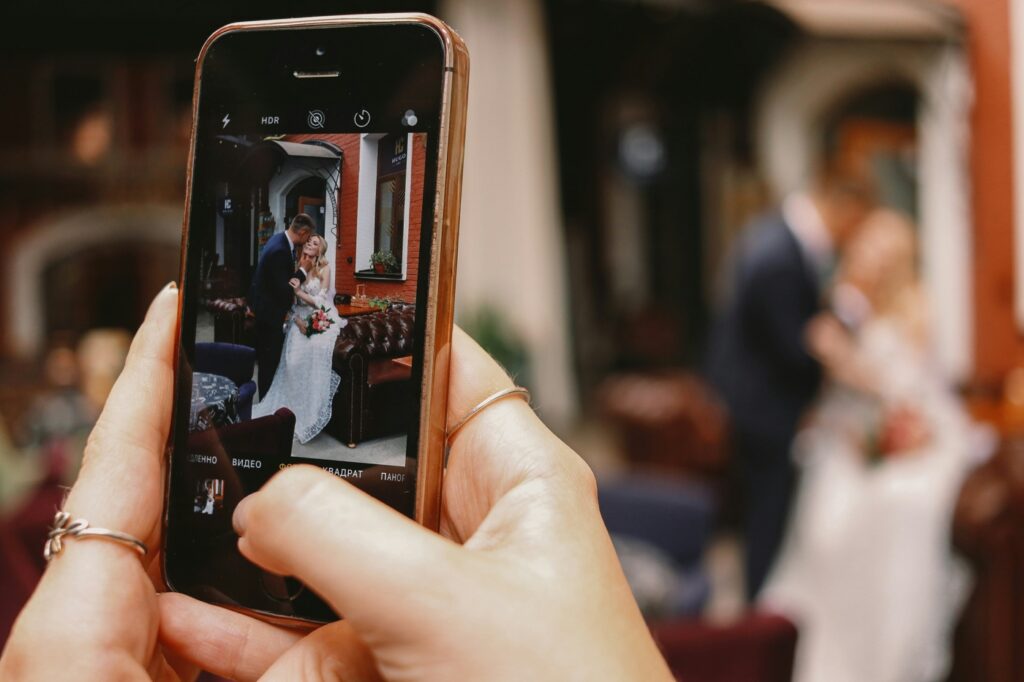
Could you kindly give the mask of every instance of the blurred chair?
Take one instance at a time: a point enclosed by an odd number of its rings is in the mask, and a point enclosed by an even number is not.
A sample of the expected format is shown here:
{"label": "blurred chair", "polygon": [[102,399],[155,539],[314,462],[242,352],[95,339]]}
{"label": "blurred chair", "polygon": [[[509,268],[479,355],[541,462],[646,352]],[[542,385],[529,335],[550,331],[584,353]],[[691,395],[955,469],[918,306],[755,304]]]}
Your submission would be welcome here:
{"label": "blurred chair", "polygon": [[615,536],[644,542],[662,553],[676,570],[678,582],[669,592],[663,611],[673,615],[699,615],[710,594],[710,582],[701,564],[703,553],[711,534],[715,510],[714,496],[705,486],[684,480],[637,474],[601,483],[598,491],[601,513],[609,532]]}
{"label": "blurred chair", "polygon": [[223,376],[234,382],[238,387],[237,413],[243,422],[251,419],[252,405],[257,386],[253,378],[255,369],[256,357],[255,349],[248,346],[229,343],[196,343],[194,371]]}
{"label": "blurred chair", "polygon": [[652,633],[676,679],[687,682],[791,682],[798,632],[793,624],[781,616],[752,613],[736,623],[718,626],[698,621],[666,621],[652,625]]}
{"label": "blurred chair", "polygon": [[994,456],[970,474],[961,489],[953,519],[954,546],[971,561],[975,579],[974,589],[961,617],[955,636],[953,670],[948,679],[952,682],[983,680],[987,682],[1024,682],[1024,649],[1019,645],[1024,639],[1024,431],[1006,439]]}
{"label": "blurred chair", "polygon": [[658,373],[632,373],[609,377],[599,387],[597,395],[598,409],[617,433],[627,459],[631,466],[717,482],[725,470],[728,448],[728,422],[726,410],[706,383],[691,373],[675,371]]}
{"label": "blurred chair", "polygon": [[2,649],[18,614],[31,595],[46,566],[42,555],[43,545],[56,510],[62,505],[65,494],[60,474],[52,472],[21,505],[0,520],[0,583],[3,587],[0,591],[0,651]]}

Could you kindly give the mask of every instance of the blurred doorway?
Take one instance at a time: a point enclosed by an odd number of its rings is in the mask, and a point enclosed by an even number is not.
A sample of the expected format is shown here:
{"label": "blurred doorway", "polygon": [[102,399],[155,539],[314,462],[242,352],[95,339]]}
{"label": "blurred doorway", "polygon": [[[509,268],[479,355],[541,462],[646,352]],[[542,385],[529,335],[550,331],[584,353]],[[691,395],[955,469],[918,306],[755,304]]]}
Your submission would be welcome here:
{"label": "blurred doorway", "polygon": [[[3,269],[6,325],[5,329],[12,354],[25,360],[35,357],[46,348],[48,333],[58,329],[81,331],[90,327],[120,321],[125,328],[133,330],[142,322],[148,303],[162,286],[178,278],[182,215],[180,207],[154,203],[91,208],[67,212],[40,220],[8,255]],[[104,299],[93,302],[87,298],[90,291]]]}
{"label": "blurred doorway", "polygon": [[878,180],[884,204],[901,210],[920,224],[922,271],[931,300],[943,301],[943,317],[936,320],[936,354],[949,379],[966,376],[970,365],[970,265],[966,130],[970,105],[970,81],[963,48],[964,32],[956,12],[939,3],[894,1],[870,4],[878,11],[865,12],[858,2],[744,1],[710,3],[600,2],[582,14],[574,2],[548,2],[551,29],[574,340],[583,405],[590,403],[596,387],[609,372],[700,364],[710,313],[720,293],[719,273],[739,230],[756,215],[773,208],[787,193],[807,188],[826,146],[834,146]]}
{"label": "blurred doorway", "polygon": [[709,317],[709,302],[717,254],[732,230],[771,202],[762,177],[758,175],[753,133],[758,89],[766,76],[799,36],[799,29],[785,14],[761,3],[626,3],[607,0],[581,13],[576,2],[549,2],[563,195],[571,284],[573,333],[583,405],[590,403],[596,387],[609,372],[699,364]]}
{"label": "blurred doorway", "polygon": [[916,126],[920,94],[911,83],[898,81],[887,83],[883,81],[850,93],[839,102],[824,119],[825,144],[838,150],[838,162],[849,171],[874,177],[881,195],[879,199],[882,204],[899,210],[916,221],[918,217],[917,164],[917,133]]}
{"label": "blurred doorway", "polygon": [[46,338],[76,339],[90,329],[99,327],[135,330],[144,317],[153,293],[166,283],[178,277],[178,250],[164,245],[148,243],[113,242],[94,246],[62,257],[50,263],[43,272]]}

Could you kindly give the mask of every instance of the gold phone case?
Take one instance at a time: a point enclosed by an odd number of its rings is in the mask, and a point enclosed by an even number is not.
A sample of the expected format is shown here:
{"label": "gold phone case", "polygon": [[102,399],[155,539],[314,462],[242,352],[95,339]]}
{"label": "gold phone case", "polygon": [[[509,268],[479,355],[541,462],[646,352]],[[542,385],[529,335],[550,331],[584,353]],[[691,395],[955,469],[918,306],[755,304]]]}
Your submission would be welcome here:
{"label": "gold phone case", "polygon": [[[444,47],[444,74],[437,164],[435,209],[432,227],[432,244],[427,297],[420,421],[415,517],[417,522],[435,531],[439,530],[446,436],[449,365],[453,319],[467,102],[469,58],[465,44],[455,31],[435,17],[420,13],[395,13],[333,16],[233,23],[220,28],[206,40],[197,59],[193,95],[193,118],[186,178],[186,191],[179,281],[184,281],[190,215],[193,166],[195,158],[199,98],[204,60],[211,45],[224,34],[241,31],[298,29],[337,26],[418,24],[429,27],[439,35]],[[269,621],[295,626],[307,624],[303,619],[240,609]],[[165,511],[169,492],[171,447],[167,447],[168,474],[165,484]],[[179,366],[180,345],[176,350],[175,367]],[[184,302],[180,299],[178,315],[181,320]]]}

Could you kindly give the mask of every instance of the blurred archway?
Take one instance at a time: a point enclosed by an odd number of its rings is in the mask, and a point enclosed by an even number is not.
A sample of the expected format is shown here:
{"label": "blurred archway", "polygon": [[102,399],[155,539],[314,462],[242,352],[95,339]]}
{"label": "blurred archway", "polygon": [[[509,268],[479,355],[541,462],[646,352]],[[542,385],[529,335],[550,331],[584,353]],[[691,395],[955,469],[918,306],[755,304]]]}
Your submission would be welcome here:
{"label": "blurred archway", "polygon": [[[23,359],[38,356],[45,348],[48,331],[67,325],[66,331],[83,331],[116,319],[132,330],[140,323],[149,300],[163,284],[177,279],[181,236],[181,210],[178,206],[149,205],[95,208],[72,212],[36,227],[12,249],[6,266],[7,324],[12,351]],[[88,301],[89,293],[104,295],[111,298]]]}
{"label": "blurred archway", "polygon": [[[942,303],[942,314],[933,318],[933,353],[947,378],[961,381],[970,375],[973,357],[970,194],[968,161],[970,113],[973,94],[961,27],[947,7],[930,3],[913,3],[913,10],[899,15],[893,26],[880,27],[875,16],[856,17],[843,24],[832,14],[805,3],[790,2],[807,33],[788,50],[786,55],[762,82],[755,105],[753,138],[757,147],[755,172],[766,184],[770,201],[807,187],[828,144],[842,144],[849,163],[870,164],[884,202],[912,216],[919,225],[922,276],[930,301]],[[904,11],[909,3],[895,2],[889,6]],[[818,3],[840,9],[850,3]],[[732,233],[724,233],[719,241],[727,245]],[[739,223],[725,229],[738,230]]]}
{"label": "blurred archway", "polygon": [[179,262],[177,249],[165,244],[132,240],[120,240],[90,246],[50,261],[43,271],[42,276],[46,339],[78,339],[89,330],[98,327],[130,330],[136,328],[144,316],[153,292],[176,276]]}

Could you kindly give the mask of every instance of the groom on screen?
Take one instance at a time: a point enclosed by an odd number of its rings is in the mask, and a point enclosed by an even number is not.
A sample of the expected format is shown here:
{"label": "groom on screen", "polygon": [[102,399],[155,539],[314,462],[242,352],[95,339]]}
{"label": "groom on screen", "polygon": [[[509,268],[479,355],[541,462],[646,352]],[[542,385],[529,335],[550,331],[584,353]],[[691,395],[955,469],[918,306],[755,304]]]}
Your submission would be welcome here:
{"label": "groom on screen", "polygon": [[267,241],[260,255],[253,279],[249,298],[255,319],[259,398],[263,398],[269,389],[279,364],[284,340],[284,322],[294,300],[294,291],[288,281],[297,276],[295,263],[297,253],[309,238],[314,228],[314,221],[309,215],[301,213],[295,216],[285,231],[274,235]]}

